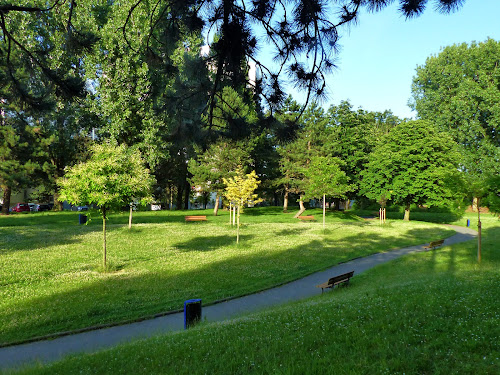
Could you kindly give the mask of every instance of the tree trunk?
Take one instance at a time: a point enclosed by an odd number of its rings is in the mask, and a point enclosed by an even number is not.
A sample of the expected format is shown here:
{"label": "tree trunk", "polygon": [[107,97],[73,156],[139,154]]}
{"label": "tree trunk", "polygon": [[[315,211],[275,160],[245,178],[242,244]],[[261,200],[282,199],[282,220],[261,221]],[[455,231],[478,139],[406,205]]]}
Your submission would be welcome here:
{"label": "tree trunk", "polygon": [[410,204],[407,204],[405,208],[404,219],[404,221],[409,221],[410,219]]}
{"label": "tree trunk", "polygon": [[231,226],[232,220],[232,205],[230,201],[229,206],[229,223]]}
{"label": "tree trunk", "polygon": [[[54,209],[58,211],[63,211],[64,207],[63,202],[59,200],[59,191],[60,189],[56,182],[54,190],[54,196],[53,194],[54,205]],[[57,181],[60,177],[64,175],[64,170],[57,167],[57,171],[55,176],[55,180]]]}
{"label": "tree trunk", "polygon": [[237,245],[239,242],[239,236],[240,220],[240,205],[238,205],[237,210]]}
{"label": "tree trunk", "polygon": [[481,233],[482,227],[480,217],[480,200],[481,199],[477,198],[477,203],[478,221],[478,263],[482,262],[481,261]]}
{"label": "tree trunk", "polygon": [[236,207],[237,206],[233,205],[233,221],[232,225],[234,226],[236,223]]}
{"label": "tree trunk", "polygon": [[8,186],[2,186],[3,192],[3,198],[2,211],[1,211],[3,215],[7,215],[9,214],[9,210],[11,199],[11,188]]}
{"label": "tree trunk", "polygon": [[475,212],[479,212],[479,202],[480,198],[478,197],[473,197],[472,207],[472,211]]}
{"label": "tree trunk", "polygon": [[288,190],[285,190],[284,196],[283,211],[285,213],[289,212],[288,211],[288,206],[289,194]]}
{"label": "tree trunk", "polygon": [[173,210],[173,199],[174,201],[173,192],[173,188],[171,184],[169,187],[169,210]]}
{"label": "tree trunk", "polygon": [[129,219],[129,224],[128,228],[131,229],[132,225],[132,221],[133,209],[133,205],[131,204],[130,203]]}
{"label": "tree trunk", "polygon": [[176,210],[181,210],[182,208],[182,203],[183,191],[182,184],[179,184],[177,187],[176,204]]}
{"label": "tree trunk", "polygon": [[214,216],[217,216],[218,215],[219,203],[220,197],[218,192],[216,192],[216,196],[214,210]]}
{"label": "tree trunk", "polygon": [[294,216],[294,218],[298,218],[306,209],[304,205],[303,199],[303,195],[301,195],[299,201],[299,210]]}
{"label": "tree trunk", "polygon": [[106,208],[104,207],[102,208],[103,222],[103,265],[104,271],[106,271],[107,259],[106,239]]}
{"label": "tree trunk", "polygon": [[346,202],[345,209],[343,210],[347,211],[349,209],[351,200],[349,199],[347,199]]}
{"label": "tree trunk", "polygon": [[325,230],[325,225],[326,209],[326,197],[324,193],[323,198],[323,230]]}
{"label": "tree trunk", "polygon": [[208,197],[208,193],[206,192],[204,192],[203,195],[203,207],[206,211],[207,207]]}
{"label": "tree trunk", "polygon": [[185,185],[184,200],[184,208],[186,211],[189,207],[189,200],[191,187],[189,183],[189,182],[186,181]]}
{"label": "tree trunk", "polygon": [[63,202],[59,200],[59,187],[56,185],[54,192],[53,198],[54,200],[54,206],[55,210],[59,211],[63,211],[64,207],[63,206]]}
{"label": "tree trunk", "polygon": [[334,204],[330,205],[334,207],[331,207],[332,211],[334,210],[335,211],[339,211],[340,209],[340,200],[341,202],[340,198],[335,198],[333,199],[333,203]]}

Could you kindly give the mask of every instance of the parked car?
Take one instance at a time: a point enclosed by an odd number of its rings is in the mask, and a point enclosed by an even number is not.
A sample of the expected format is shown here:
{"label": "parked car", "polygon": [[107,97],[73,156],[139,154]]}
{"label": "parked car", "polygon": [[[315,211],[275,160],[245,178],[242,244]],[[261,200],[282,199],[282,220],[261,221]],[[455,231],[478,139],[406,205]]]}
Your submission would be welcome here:
{"label": "parked car", "polygon": [[31,213],[32,212],[36,210],[36,204],[32,203],[28,203]]}
{"label": "parked car", "polygon": [[84,205],[86,206],[77,206],[77,211],[88,211],[89,207],[88,209],[88,206]]}
{"label": "parked car", "polygon": [[30,206],[26,203],[18,203],[12,208],[12,212],[30,212]]}
{"label": "parked car", "polygon": [[51,209],[49,204],[37,204],[35,210],[38,212],[46,211],[50,211]]}

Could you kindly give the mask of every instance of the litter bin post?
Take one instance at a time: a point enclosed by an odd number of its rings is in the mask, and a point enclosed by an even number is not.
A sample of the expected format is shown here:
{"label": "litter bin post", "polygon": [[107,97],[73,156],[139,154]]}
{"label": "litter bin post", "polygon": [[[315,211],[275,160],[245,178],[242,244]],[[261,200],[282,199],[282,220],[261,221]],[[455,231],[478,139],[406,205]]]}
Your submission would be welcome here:
{"label": "litter bin post", "polygon": [[194,325],[201,320],[202,310],[202,303],[201,305],[202,299],[191,299],[184,302],[184,328],[186,329]]}
{"label": "litter bin post", "polygon": [[470,219],[467,219],[467,227],[470,227]]}
{"label": "litter bin post", "polygon": [[87,216],[83,214],[79,214],[79,224],[85,224],[87,221]]}

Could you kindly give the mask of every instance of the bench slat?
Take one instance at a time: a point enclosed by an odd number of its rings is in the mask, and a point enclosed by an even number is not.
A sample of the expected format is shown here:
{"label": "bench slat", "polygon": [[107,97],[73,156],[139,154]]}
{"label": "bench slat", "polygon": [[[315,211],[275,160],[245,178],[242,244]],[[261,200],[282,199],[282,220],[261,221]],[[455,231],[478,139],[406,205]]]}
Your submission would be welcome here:
{"label": "bench slat", "polygon": [[307,215],[305,216],[298,216],[297,218],[304,221],[305,220],[315,220],[313,215]]}
{"label": "bench slat", "polygon": [[429,250],[429,249],[433,249],[439,247],[444,244],[444,239],[440,239],[442,240],[432,241],[428,244],[430,245],[424,246],[424,249]]}
{"label": "bench slat", "polygon": [[195,216],[194,215],[192,216],[185,216],[185,221],[207,221],[207,220],[206,216],[199,215]]}
{"label": "bench slat", "polygon": [[322,289],[322,293],[325,288],[334,288],[335,285],[339,285],[343,283],[348,284],[351,277],[353,277],[354,271],[350,271],[350,272],[344,274],[338,275],[329,279],[327,282],[317,285],[315,286]]}

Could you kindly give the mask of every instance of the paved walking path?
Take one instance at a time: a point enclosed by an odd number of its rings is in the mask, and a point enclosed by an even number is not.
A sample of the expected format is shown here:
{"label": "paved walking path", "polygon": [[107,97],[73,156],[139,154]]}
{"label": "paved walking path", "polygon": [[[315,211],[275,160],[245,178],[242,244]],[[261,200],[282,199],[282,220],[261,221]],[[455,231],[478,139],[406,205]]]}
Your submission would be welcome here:
{"label": "paved walking path", "polygon": [[[37,362],[46,363],[58,360],[67,355],[85,352],[89,353],[114,346],[118,344],[167,332],[183,330],[183,313],[177,313],[149,320],[61,337],[53,340],[41,341],[9,347],[0,348],[0,371],[26,364]],[[203,319],[210,322],[226,320],[265,308],[321,294],[321,289],[314,286],[323,282],[333,275],[344,273],[354,270],[356,275],[375,266],[413,252],[423,251],[423,245],[418,245],[356,259],[281,286],[257,293],[209,306],[203,307]],[[449,225],[458,233],[444,241],[444,246],[470,240],[476,236],[477,232],[471,229]]]}

